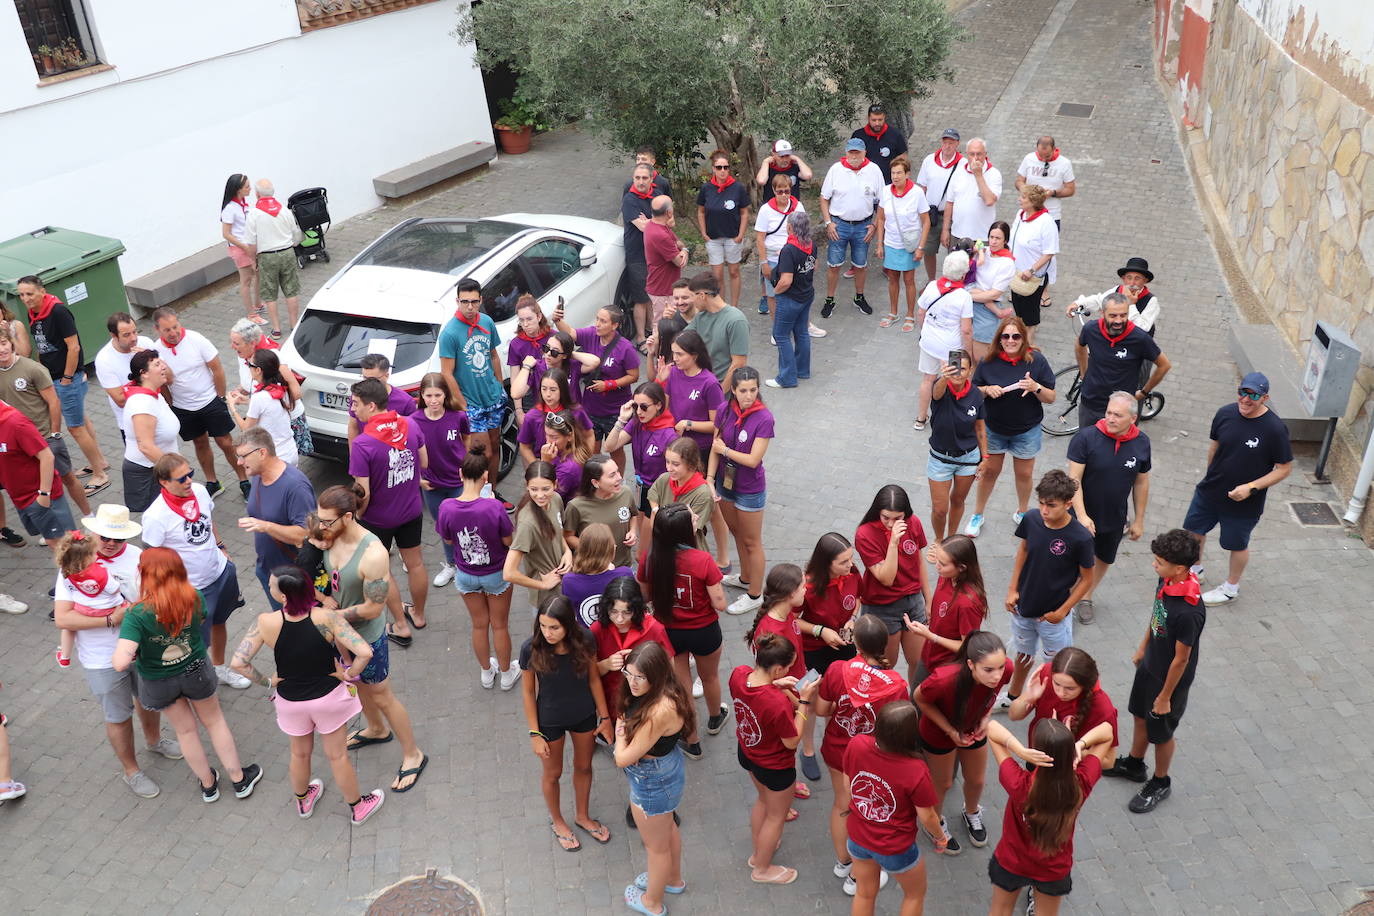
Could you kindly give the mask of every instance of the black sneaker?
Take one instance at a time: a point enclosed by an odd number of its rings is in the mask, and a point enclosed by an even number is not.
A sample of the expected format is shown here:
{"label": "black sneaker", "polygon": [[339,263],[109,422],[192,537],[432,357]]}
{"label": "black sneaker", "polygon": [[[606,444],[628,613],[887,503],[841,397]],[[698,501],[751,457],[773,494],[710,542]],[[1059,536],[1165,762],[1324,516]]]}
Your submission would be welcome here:
{"label": "black sneaker", "polygon": [[208,481],[205,485],[207,491],[210,496],[214,496],[223,490],[222,485],[217,481]]}
{"label": "black sneaker", "polygon": [[708,735],[717,735],[722,729],[729,715],[729,708],[722,703],[717,714],[708,717],[707,729]]}
{"label": "black sneaker", "polygon": [[835,299],[831,296],[827,296],[824,301],[821,313],[822,318],[828,319],[832,314],[836,306]]}
{"label": "black sneaker", "polygon": [[250,495],[252,486],[250,480],[241,480],[239,483],[239,488],[244,499],[248,499],[249,495]]}
{"label": "black sneaker", "polygon": [[25,538],[7,526],[0,529],[0,541],[9,546],[17,548],[25,546],[27,542]]}
{"label": "black sneaker", "polygon": [[255,786],[264,774],[260,764],[251,764],[243,768],[242,779],[233,783],[235,796],[240,799],[248,798],[253,792]]}
{"label": "black sneaker", "polygon": [[700,742],[687,743],[685,740],[679,742],[685,756],[694,760],[699,760],[703,758],[704,753]]}
{"label": "black sneaker", "polygon": [[873,310],[863,294],[856,294],[853,300],[855,307],[859,309],[864,315],[873,315]]}
{"label": "black sneaker", "polygon": [[981,805],[975,813],[970,814],[965,811],[960,812],[971,843],[974,847],[981,848],[986,846],[988,841],[988,834],[983,822]]}
{"label": "black sneaker", "polygon": [[1147,768],[1143,760],[1137,760],[1125,755],[1117,756],[1114,765],[1103,770],[1103,777],[1124,778],[1134,782],[1142,783],[1146,782],[1148,775]]}
{"label": "black sneaker", "polygon": [[218,800],[220,794],[218,785],[219,779],[218,771],[212,768],[212,783],[210,787],[201,786],[202,798],[205,803],[212,803]]}
{"label": "black sneaker", "polygon": [[937,851],[950,856],[954,856],[960,854],[962,849],[957,840],[949,830],[946,819],[941,816],[941,827],[944,832],[947,842],[945,848]]}
{"label": "black sneaker", "polygon": [[1148,780],[1128,804],[1128,809],[1133,813],[1147,813],[1152,811],[1157,805],[1171,794],[1171,780],[1167,777],[1161,778],[1156,776]]}

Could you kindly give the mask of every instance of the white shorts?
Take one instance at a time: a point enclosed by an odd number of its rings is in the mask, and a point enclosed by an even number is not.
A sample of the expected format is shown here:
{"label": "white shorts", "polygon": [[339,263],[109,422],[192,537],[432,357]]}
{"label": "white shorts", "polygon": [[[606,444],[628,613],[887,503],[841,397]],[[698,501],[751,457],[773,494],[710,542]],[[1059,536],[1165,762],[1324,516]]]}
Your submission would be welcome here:
{"label": "white shorts", "polygon": [[741,262],[743,249],[743,242],[736,242],[732,237],[723,239],[708,239],[706,243],[709,265],[716,266],[726,263],[737,264]]}
{"label": "white shorts", "polygon": [[938,376],[945,364],[945,360],[937,357],[921,348],[919,358],[918,371],[923,374],[936,375]]}

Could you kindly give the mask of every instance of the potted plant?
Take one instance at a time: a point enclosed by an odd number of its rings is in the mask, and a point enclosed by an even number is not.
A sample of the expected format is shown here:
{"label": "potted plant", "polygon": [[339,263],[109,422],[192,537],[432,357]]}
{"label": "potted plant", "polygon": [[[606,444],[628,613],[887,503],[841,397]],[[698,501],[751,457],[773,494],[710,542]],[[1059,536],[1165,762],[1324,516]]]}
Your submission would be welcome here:
{"label": "potted plant", "polygon": [[38,47],[37,52],[38,57],[41,61],[42,72],[44,76],[53,74],[56,70],[54,49],[45,44]]}
{"label": "potted plant", "polygon": [[540,106],[517,90],[516,95],[502,103],[503,115],[493,125],[497,133],[497,138],[502,152],[512,155],[526,153],[529,149],[533,131],[537,130],[544,131],[549,129]]}

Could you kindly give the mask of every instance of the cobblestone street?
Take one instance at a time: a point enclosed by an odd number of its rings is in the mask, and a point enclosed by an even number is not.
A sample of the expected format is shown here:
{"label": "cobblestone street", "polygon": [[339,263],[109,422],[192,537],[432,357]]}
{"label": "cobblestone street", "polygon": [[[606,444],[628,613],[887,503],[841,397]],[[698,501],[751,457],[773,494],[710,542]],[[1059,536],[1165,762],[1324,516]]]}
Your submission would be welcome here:
{"label": "cobblestone street", "polygon": [[[185,764],[139,755],[163,794],[141,801],[124,788],[79,669],[57,670],[44,596],[54,577],[48,552],[33,544],[2,555],[4,590],[35,606],[27,615],[0,620],[0,708],[9,716],[15,778],[28,784],[28,798],[0,805],[0,911],[7,913],[362,913],[376,891],[432,867],[478,888],[490,916],[625,913],[620,891],[646,866],[640,840],[624,827],[626,781],[605,754],[597,754],[591,811],[612,829],[612,842],[565,855],[552,840],[518,694],[481,690],[468,642],[469,619],[453,587],[430,590],[431,624],[408,650],[392,649],[393,687],[408,706],[430,765],[413,793],[388,795],[384,809],[364,827],[352,828],[321,754],[314,761],[328,793],[315,819],[301,822],[289,802],[287,744],[261,688],[219,693],[242,756],[267,770],[252,799],[203,805]],[[1075,842],[1074,888],[1062,914],[1337,914],[1365,899],[1359,888],[1374,885],[1374,816],[1368,780],[1374,765],[1374,623],[1367,611],[1374,582],[1374,556],[1340,528],[1300,527],[1289,501],[1341,502],[1334,489],[1310,483],[1315,451],[1302,447],[1292,475],[1270,497],[1239,600],[1211,611],[1173,773],[1174,795],[1149,816],[1126,812],[1135,784],[1104,779],[1085,806]],[[1126,543],[1097,597],[1098,622],[1075,628],[1076,643],[1096,656],[1128,741],[1131,656],[1147,622],[1154,586],[1148,539],[1180,523],[1206,459],[1211,415],[1234,397],[1237,374],[1225,342],[1235,314],[1150,60],[1152,3],[1139,0],[978,0],[958,14],[973,37],[954,51],[955,80],[915,104],[912,158],[932,151],[944,127],[988,139],[990,158],[1005,175],[999,219],[1015,212],[1014,166],[1048,132],[1077,171],[1078,195],[1066,201],[1056,302],[1108,288],[1128,255],[1148,257],[1164,311],[1157,340],[1173,363],[1162,416],[1144,425],[1155,457],[1145,539]],[[799,389],[765,392],[778,424],[768,466],[767,561],[803,564],[822,532],[852,533],[878,487],[902,483],[929,529],[925,433],[914,432],[917,334],[877,326],[886,305],[885,283],[873,275],[866,290],[877,315],[865,318],[849,305],[853,281],[842,281],[836,311],[813,346],[813,378]],[[755,793],[736,762],[732,721],[689,769],[682,813],[687,894],[668,903],[674,914],[847,913],[826,826],[832,789],[824,778],[787,828],[777,860],[802,872],[795,885],[765,888],[749,882],[749,808]],[[405,207],[388,206],[339,224],[327,238],[337,266],[398,220],[415,216],[554,212],[614,220],[628,170],[590,136],[568,129],[537,137],[530,155],[502,158],[485,174]],[[985,913],[988,858],[1000,832],[1004,793],[991,772],[983,802],[992,843],[956,857],[928,856],[928,915]],[[995,492],[978,548],[992,604],[991,629],[1010,633],[1001,605],[1015,550],[1010,467]],[[215,512],[250,604],[230,621],[231,648],[263,605],[250,539],[236,527],[243,500],[226,490]],[[181,322],[211,338],[229,363],[228,328],[241,312],[236,287],[219,285],[184,310]],[[758,273],[748,267],[742,304],[752,323],[752,363],[768,378],[777,366],[765,321],[754,312]],[[1057,369],[1072,360],[1072,328],[1059,306],[1047,312],[1037,341]],[[395,744],[352,753],[364,788],[389,784],[400,756]],[[746,617],[721,617],[727,637],[722,672],[746,661]],[[103,393],[87,402],[107,457],[123,452]],[[306,458],[301,464],[319,489],[344,480],[341,466]],[[1036,472],[1064,466],[1067,439],[1047,438]],[[532,619],[522,592],[511,609],[518,646]],[[303,302],[330,277],[327,265],[303,270]],[[896,914],[901,895],[895,883],[878,896],[878,913]],[[1062,101],[1095,106],[1088,120],[1055,115]],[[1214,585],[1226,564],[1213,539],[1205,562]],[[432,575],[442,556],[428,521],[426,555]],[[271,174],[270,143],[248,169]],[[515,500],[521,475],[512,472],[499,490]],[[117,459],[114,485],[94,502],[120,500]],[[953,825],[958,791],[944,805]],[[567,763],[563,807],[572,807]]]}

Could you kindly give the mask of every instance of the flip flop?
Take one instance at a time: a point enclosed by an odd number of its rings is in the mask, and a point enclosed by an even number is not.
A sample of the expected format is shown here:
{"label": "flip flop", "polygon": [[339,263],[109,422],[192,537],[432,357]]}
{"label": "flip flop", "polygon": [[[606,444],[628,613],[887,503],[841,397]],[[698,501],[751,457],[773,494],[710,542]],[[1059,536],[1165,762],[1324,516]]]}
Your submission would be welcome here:
{"label": "flip flop", "polygon": [[404,636],[396,634],[392,631],[392,623],[386,624],[386,634],[389,640],[402,648],[408,648],[413,642],[414,636]]}
{"label": "flip flop", "polygon": [[84,478],[92,476],[95,473],[92,467],[87,466],[75,472],[75,476],[79,478]]}
{"label": "flip flop", "polygon": [[789,808],[787,815],[785,818],[785,823],[793,822],[799,818],[799,812],[794,808]]}
{"label": "flip flop", "polygon": [[416,623],[411,613],[413,605],[407,604],[403,606],[404,616],[410,625],[415,629],[419,630],[427,628],[427,623],[423,625]]}
{"label": "flip flop", "polygon": [[394,738],[394,733],[389,732],[385,737],[373,737],[363,735],[361,729],[348,736],[346,743],[346,750],[356,750],[366,746],[384,744],[391,742]]}
{"label": "flip flop", "polygon": [[393,786],[392,791],[396,793],[404,793],[415,787],[428,764],[428,756],[422,753],[422,760],[418,766],[410,769],[405,769],[402,763],[402,768],[398,769],[397,780],[403,779],[409,776],[414,776],[415,778],[409,785],[399,788]]}
{"label": "flip flop", "polygon": [[801,799],[809,799],[811,796],[811,792],[808,786],[798,781],[794,786],[794,798]]}
{"label": "flip flop", "polygon": [[580,841],[572,834],[565,836],[558,833],[556,827],[551,827],[554,836],[563,851],[573,853],[581,851]]}
{"label": "flip flop", "polygon": [[590,829],[580,823],[574,822],[576,829],[581,830],[598,843],[604,845],[610,841],[611,837],[610,831],[605,825],[596,820],[597,829]]}
{"label": "flip flop", "polygon": [[773,878],[762,878],[754,877],[751,872],[751,879],[754,883],[772,885],[785,885],[790,884],[796,881],[798,877],[798,873],[796,869],[780,866],[773,866],[783,870]]}
{"label": "flip flop", "polygon": [[[648,871],[638,874],[633,885],[640,890],[647,890],[648,878]],[[687,890],[685,883],[676,886],[670,885],[665,885],[664,892],[668,894],[677,895],[683,894]]]}
{"label": "flip flop", "polygon": [[898,321],[899,317],[897,313],[891,313],[883,317],[879,323],[880,327],[885,328],[889,327]]}
{"label": "flip flop", "polygon": [[84,487],[84,494],[89,497],[101,492],[110,487],[112,480],[106,479],[103,483],[95,484],[86,484]]}
{"label": "flip flop", "polygon": [[656,913],[648,909],[643,902],[645,889],[633,884],[626,887],[624,893],[624,901],[630,909],[645,916],[667,916],[668,910],[665,901],[662,905],[661,910]]}

